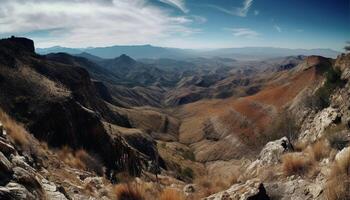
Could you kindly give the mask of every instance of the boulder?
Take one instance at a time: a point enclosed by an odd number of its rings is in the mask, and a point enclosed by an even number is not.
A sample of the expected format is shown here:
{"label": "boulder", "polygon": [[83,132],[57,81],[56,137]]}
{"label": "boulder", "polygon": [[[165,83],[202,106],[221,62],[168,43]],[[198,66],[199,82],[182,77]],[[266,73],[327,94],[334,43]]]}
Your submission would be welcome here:
{"label": "boulder", "polygon": [[266,192],[265,188],[263,184],[259,179],[253,179],[249,180],[245,183],[239,183],[232,186],[227,190],[214,194],[208,197],[204,198],[204,200],[268,200],[270,199]]}
{"label": "boulder", "polygon": [[264,148],[261,151],[259,155],[259,159],[262,165],[271,165],[279,163],[282,155],[284,153],[292,150],[292,146],[287,137],[284,137],[278,140],[272,141],[266,144]]}

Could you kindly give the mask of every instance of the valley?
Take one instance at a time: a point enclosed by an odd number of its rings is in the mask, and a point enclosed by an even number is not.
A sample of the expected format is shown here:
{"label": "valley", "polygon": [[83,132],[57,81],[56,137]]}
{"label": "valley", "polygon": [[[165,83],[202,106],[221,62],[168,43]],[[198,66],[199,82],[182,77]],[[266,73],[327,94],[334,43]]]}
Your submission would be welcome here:
{"label": "valley", "polygon": [[[0,115],[1,129],[0,136],[1,164],[0,199],[118,199],[125,190],[141,192],[148,199],[165,199],[161,196],[173,192],[172,198],[217,200],[236,195],[237,199],[325,199],[337,193],[346,199],[349,194],[348,186],[350,153],[349,144],[350,115],[349,90],[350,54],[342,54],[334,58],[311,55],[299,55],[279,56],[255,60],[242,60],[215,56],[210,58],[196,57],[179,59],[159,58],[133,58],[125,54],[109,58],[102,58],[87,52],[37,54],[32,39],[12,37],[0,40]],[[340,181],[339,187],[333,187],[335,181]],[[331,175],[338,165],[336,177]]]}

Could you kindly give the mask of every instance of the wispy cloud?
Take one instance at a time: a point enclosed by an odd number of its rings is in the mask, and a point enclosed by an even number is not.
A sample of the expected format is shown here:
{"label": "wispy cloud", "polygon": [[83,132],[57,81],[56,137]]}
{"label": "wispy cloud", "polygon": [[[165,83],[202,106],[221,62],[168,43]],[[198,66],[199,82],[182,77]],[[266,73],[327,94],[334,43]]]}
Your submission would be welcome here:
{"label": "wispy cloud", "polygon": [[243,17],[246,17],[253,3],[253,0],[243,0],[242,6],[240,7],[234,7],[230,9],[225,8],[215,5],[209,4],[205,5],[205,6],[213,8],[225,13],[232,15]]}
{"label": "wispy cloud", "polygon": [[247,28],[226,28],[223,30],[226,30],[232,32],[233,35],[237,37],[241,37],[253,39],[253,38],[257,38],[260,34],[257,32],[251,29]]}
{"label": "wispy cloud", "polygon": [[254,13],[255,17],[256,16],[260,14],[260,11],[259,10],[255,10]]}
{"label": "wispy cloud", "polygon": [[159,1],[172,6],[181,10],[182,12],[187,13],[189,12],[189,10],[186,6],[185,4],[185,0],[159,0]]}
{"label": "wispy cloud", "polygon": [[281,33],[282,31],[281,27],[277,25],[275,25],[273,26],[275,30]]}
{"label": "wispy cloud", "polygon": [[[174,36],[189,35],[199,32],[199,30],[191,28],[191,24],[199,20],[189,16],[174,16],[169,10],[149,4],[148,0],[57,0],[53,1],[47,0],[1,0],[0,16],[0,35],[27,35],[31,32],[31,36],[42,47],[54,45],[58,45],[75,47],[92,46],[101,46],[117,44],[133,44],[158,43],[158,42]],[[183,4],[178,4],[181,8]]]}

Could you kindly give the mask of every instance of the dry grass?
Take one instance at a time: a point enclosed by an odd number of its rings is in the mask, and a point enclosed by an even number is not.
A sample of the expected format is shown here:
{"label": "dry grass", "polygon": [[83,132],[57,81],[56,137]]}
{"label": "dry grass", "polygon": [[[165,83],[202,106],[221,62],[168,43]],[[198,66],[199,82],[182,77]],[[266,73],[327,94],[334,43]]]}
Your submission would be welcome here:
{"label": "dry grass", "polygon": [[7,133],[13,141],[14,143],[23,147],[28,146],[30,142],[28,137],[29,133],[26,131],[24,127],[15,121],[10,117],[2,110],[0,108],[0,122],[4,124],[3,125]]}
{"label": "dry grass", "polygon": [[297,153],[286,153],[282,158],[282,165],[283,171],[286,176],[297,175],[305,175],[312,171],[314,169],[315,165],[314,160],[310,159],[304,155]]}
{"label": "dry grass", "polygon": [[295,152],[301,152],[305,150],[307,148],[308,144],[305,142],[297,141],[293,143],[293,147]]}
{"label": "dry grass", "polygon": [[64,147],[57,151],[57,153],[60,159],[68,165],[73,168],[77,168],[82,170],[94,172],[98,174],[99,175],[103,175],[104,171],[103,166],[99,160],[94,157],[93,157],[84,150],[80,150],[74,151],[65,145]]}
{"label": "dry grass", "polygon": [[320,161],[320,160],[329,156],[331,149],[328,142],[325,140],[320,140],[311,145],[310,150],[309,150],[312,157],[315,161]]}
{"label": "dry grass", "polygon": [[128,184],[120,184],[115,186],[113,191],[115,196],[116,200],[146,200],[145,197],[144,193],[142,189],[140,186]]}
{"label": "dry grass", "polygon": [[196,195],[197,195],[198,198],[201,198],[209,196],[216,193],[227,189],[234,184],[238,182],[237,180],[237,176],[236,175],[232,175],[232,177],[225,177],[227,178],[219,177],[214,177],[202,176],[194,181],[195,184],[199,186],[199,190]]}
{"label": "dry grass", "polygon": [[335,162],[332,167],[329,176],[326,187],[325,194],[326,198],[329,200],[346,200],[350,199],[350,151],[348,151],[348,154],[344,156],[340,159],[336,161]]}
{"label": "dry grass", "polygon": [[164,190],[163,191],[160,195],[160,200],[185,200],[185,198],[183,194],[179,191],[175,189],[172,189],[168,188]]}

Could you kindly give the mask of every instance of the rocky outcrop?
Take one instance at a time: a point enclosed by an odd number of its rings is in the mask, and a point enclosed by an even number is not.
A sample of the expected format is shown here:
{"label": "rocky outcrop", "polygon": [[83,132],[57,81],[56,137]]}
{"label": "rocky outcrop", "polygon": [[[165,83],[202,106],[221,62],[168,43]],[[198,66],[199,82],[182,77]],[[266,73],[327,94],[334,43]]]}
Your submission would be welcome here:
{"label": "rocky outcrop", "polygon": [[281,138],[281,139],[273,141],[267,143],[261,151],[259,155],[259,159],[262,165],[269,165],[278,164],[280,161],[282,154],[286,152],[291,151],[293,147],[292,146],[287,137],[286,137]]}
{"label": "rocky outcrop", "polygon": [[325,109],[324,109],[318,113],[317,113],[313,119],[310,123],[304,123],[304,127],[301,128],[304,130],[299,136],[299,140],[303,141],[304,142],[314,142],[318,139],[323,136],[324,132],[324,130],[328,127],[333,123],[340,120],[341,119],[341,115],[339,111],[339,109],[330,107],[329,107]]}
{"label": "rocky outcrop", "polygon": [[258,175],[260,168],[264,168],[281,163],[281,159],[283,154],[285,153],[293,150],[293,148],[287,137],[283,137],[283,138],[273,141],[267,143],[261,151],[257,159],[249,164],[246,169],[244,173],[240,178],[249,177],[254,177]]}
{"label": "rocky outcrop", "polygon": [[[45,184],[56,185],[48,181],[43,182],[40,177],[42,177],[37,170],[32,167],[25,161],[25,157],[19,155],[19,154],[15,148],[11,148],[11,152],[3,148],[0,148],[0,199],[13,200],[28,200],[47,199],[66,200],[65,196],[59,191],[54,191],[56,192],[53,197]],[[0,140],[3,144],[1,145],[12,146],[7,136],[2,134],[2,132],[0,134]]]}
{"label": "rocky outcrop", "polygon": [[204,200],[268,200],[270,199],[266,192],[264,185],[258,180],[256,179],[251,179],[253,180],[249,180],[245,183],[239,183],[232,186],[227,190],[214,194],[208,197],[204,198]]}
{"label": "rocky outcrop", "polygon": [[269,195],[274,199],[287,200],[295,199],[297,200],[310,199],[315,200],[319,200],[324,199],[323,194],[324,183],[322,182],[311,182],[307,180],[305,180],[301,178],[292,177],[286,181],[282,181],[266,183],[265,185]]}

